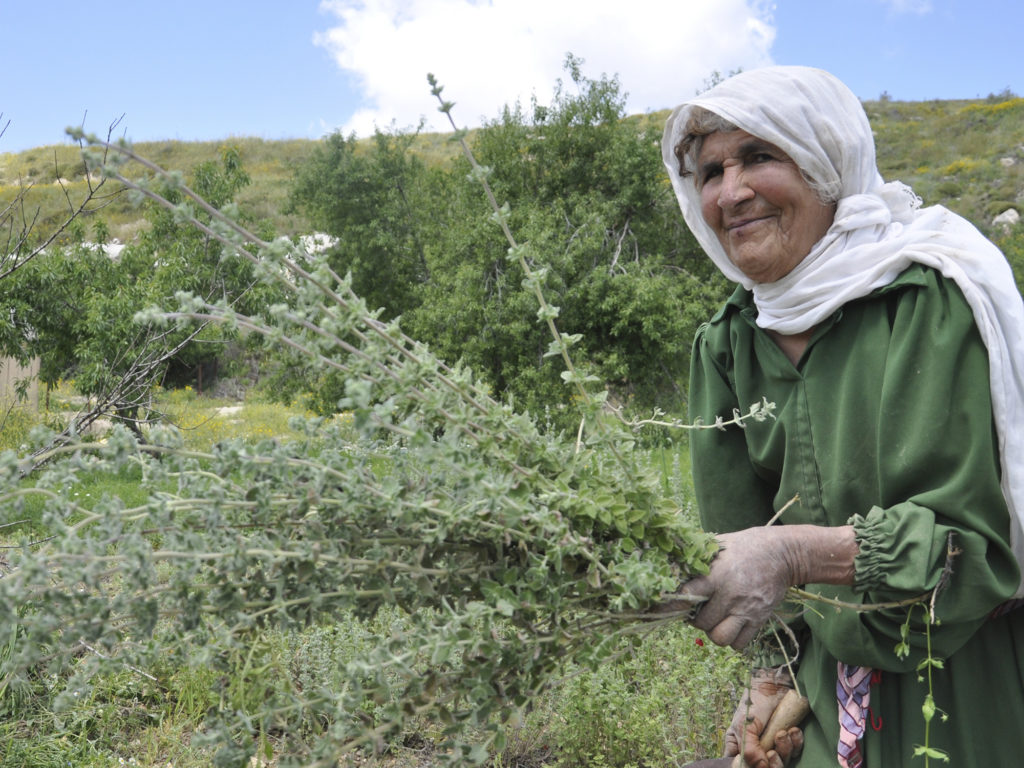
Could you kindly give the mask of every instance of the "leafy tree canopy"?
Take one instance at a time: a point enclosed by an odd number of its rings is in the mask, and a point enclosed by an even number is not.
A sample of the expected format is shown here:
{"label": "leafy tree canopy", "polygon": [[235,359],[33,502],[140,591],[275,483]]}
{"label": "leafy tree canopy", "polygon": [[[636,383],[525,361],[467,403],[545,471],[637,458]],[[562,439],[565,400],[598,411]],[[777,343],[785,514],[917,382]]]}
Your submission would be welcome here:
{"label": "leafy tree canopy", "polygon": [[[679,405],[693,331],[723,298],[725,284],[708,269],[696,243],[684,227],[662,167],[656,133],[624,118],[625,97],[616,78],[588,79],[582,72],[583,61],[569,54],[564,62],[569,82],[559,81],[551,104],[512,105],[474,134],[473,151],[490,172],[489,180],[500,201],[509,203],[512,228],[533,247],[545,286],[568,332],[582,334],[583,354],[620,401],[643,407]],[[441,168],[430,168],[411,153],[412,134],[378,132],[370,148],[335,133],[298,173],[291,201],[317,227],[340,238],[331,261],[340,273],[351,272],[354,289],[389,317],[402,315],[404,327],[446,359],[465,361],[498,393],[514,398],[521,406],[535,411],[556,403],[562,387],[558,369],[544,357],[549,340],[518,266],[508,260],[502,233],[482,216],[487,204],[464,159]],[[321,407],[334,408],[336,387],[325,386]]]}

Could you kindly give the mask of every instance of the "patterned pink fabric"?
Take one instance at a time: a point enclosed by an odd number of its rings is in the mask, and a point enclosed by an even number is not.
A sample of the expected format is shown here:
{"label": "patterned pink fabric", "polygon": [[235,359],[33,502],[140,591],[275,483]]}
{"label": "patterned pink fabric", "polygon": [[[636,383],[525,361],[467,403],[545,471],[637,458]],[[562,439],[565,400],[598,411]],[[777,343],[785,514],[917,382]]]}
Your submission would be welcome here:
{"label": "patterned pink fabric", "polygon": [[838,662],[837,694],[840,731],[837,749],[839,765],[843,768],[862,768],[863,760],[860,748],[860,741],[864,735],[870,699],[870,687],[872,680],[873,668],[848,665]]}

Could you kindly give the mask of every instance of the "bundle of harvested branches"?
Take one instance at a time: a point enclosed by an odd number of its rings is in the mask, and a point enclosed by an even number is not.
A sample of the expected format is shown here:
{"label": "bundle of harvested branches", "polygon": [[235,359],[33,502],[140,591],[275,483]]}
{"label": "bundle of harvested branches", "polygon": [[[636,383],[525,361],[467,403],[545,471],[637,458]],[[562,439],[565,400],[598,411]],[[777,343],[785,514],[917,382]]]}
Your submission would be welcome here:
{"label": "bundle of harvested branches", "polygon": [[[144,443],[122,430],[103,443],[61,445],[39,483],[0,495],[0,505],[17,505],[29,493],[48,497],[47,542],[10,552],[11,569],[0,581],[0,625],[12,632],[0,685],[78,660],[68,689],[81,689],[97,668],[117,663],[145,670],[160,655],[216,666],[239,659],[268,627],[297,628],[352,614],[368,618],[385,605],[404,612],[410,631],[381,638],[372,650],[349,663],[335,684],[280,692],[251,711],[221,709],[206,727],[224,765],[246,763],[254,731],[280,733],[282,758],[300,764],[333,764],[357,749],[378,746],[413,719],[428,716],[444,724],[451,759],[479,761],[503,741],[503,724],[550,682],[566,662],[597,664],[611,653],[614,639],[654,620],[645,610],[692,575],[705,570],[716,545],[664,497],[659,477],[632,456],[634,433],[604,407],[588,378],[570,365],[571,338],[557,334],[551,307],[539,314],[553,328],[552,356],[563,356],[582,427],[570,437],[541,429],[536,419],[490,397],[467,370],[448,367],[402,332],[397,322],[383,323],[323,260],[301,252],[288,240],[264,242],[176,182],[184,202],[172,207],[156,182],[169,176],[122,145],[103,145],[154,174],[149,180],[129,181],[120,164],[106,165],[105,174],[181,214],[255,264],[262,279],[285,285],[289,299],[254,318],[183,295],[176,310],[153,309],[137,319],[150,325],[218,321],[267,336],[303,363],[343,376],[345,394],[338,407],[351,416],[351,427],[323,417],[297,420],[302,441],[224,442],[207,454],[186,450],[174,429],[152,429]],[[68,490],[83,470],[117,470],[139,467],[149,499],[136,507],[109,497],[87,510],[77,506]],[[18,483],[18,457],[8,452],[0,463],[7,488]],[[509,258],[523,260],[525,248],[512,242]],[[294,723],[317,723],[313,737]]]}

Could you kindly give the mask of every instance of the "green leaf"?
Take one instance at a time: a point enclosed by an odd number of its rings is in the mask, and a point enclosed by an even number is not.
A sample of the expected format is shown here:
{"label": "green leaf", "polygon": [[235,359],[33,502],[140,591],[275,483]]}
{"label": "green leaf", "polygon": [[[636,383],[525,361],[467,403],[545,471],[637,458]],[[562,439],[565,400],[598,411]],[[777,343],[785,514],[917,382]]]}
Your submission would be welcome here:
{"label": "green leaf", "polygon": [[440,643],[435,646],[431,656],[431,664],[434,666],[439,666],[445,663],[451,655],[452,647],[449,643]]}
{"label": "green leaf", "polygon": [[916,746],[913,755],[914,757],[925,756],[932,759],[936,759],[949,763],[949,757],[947,753],[941,750],[926,746]]}
{"label": "green leaf", "polygon": [[477,744],[472,747],[468,756],[470,762],[479,765],[484,763],[489,758],[489,753],[485,745]]}
{"label": "green leaf", "polygon": [[537,310],[537,319],[543,322],[556,319],[559,315],[560,309],[558,306],[546,305]]}
{"label": "green leaf", "polygon": [[504,728],[499,728],[494,735],[492,745],[495,752],[500,752],[505,749],[507,742],[507,737]]}
{"label": "green leaf", "polygon": [[922,713],[925,721],[930,722],[933,718],[936,712],[936,708],[932,694],[928,693],[922,705]]}
{"label": "green leaf", "polygon": [[637,507],[631,507],[627,513],[627,518],[631,524],[643,520],[647,515],[646,511]]}
{"label": "green leaf", "polygon": [[561,379],[568,384],[577,384],[575,383],[590,384],[597,383],[600,381],[598,377],[594,375],[582,375],[576,371],[563,370],[560,374]]}

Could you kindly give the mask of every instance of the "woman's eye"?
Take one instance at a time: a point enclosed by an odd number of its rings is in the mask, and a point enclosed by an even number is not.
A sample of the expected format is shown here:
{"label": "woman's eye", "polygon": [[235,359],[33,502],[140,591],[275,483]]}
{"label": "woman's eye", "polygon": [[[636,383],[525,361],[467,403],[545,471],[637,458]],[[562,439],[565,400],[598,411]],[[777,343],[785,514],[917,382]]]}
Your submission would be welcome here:
{"label": "woman's eye", "polygon": [[759,164],[771,161],[775,159],[770,153],[764,152],[758,152],[750,156],[749,161],[753,164]]}
{"label": "woman's eye", "polygon": [[705,185],[716,177],[720,175],[722,171],[720,167],[712,166],[711,167],[705,168],[701,176],[701,185]]}

